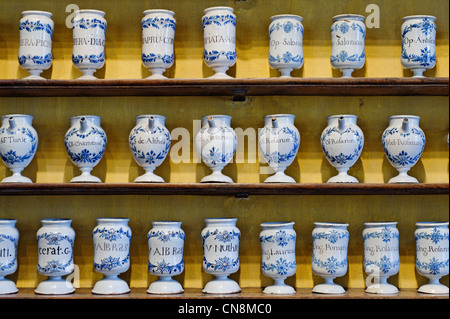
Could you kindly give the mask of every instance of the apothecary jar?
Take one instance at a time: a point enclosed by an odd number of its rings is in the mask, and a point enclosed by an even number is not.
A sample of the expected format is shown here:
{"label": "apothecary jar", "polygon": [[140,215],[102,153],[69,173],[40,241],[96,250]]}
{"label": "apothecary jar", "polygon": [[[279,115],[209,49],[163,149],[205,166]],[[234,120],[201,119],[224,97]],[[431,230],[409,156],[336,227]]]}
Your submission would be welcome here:
{"label": "apothecary jar", "polygon": [[270,18],[269,33],[270,40],[269,43],[269,65],[274,69],[280,71],[282,77],[290,77],[290,73],[295,69],[298,69],[302,67],[304,58],[303,51],[303,37],[304,29],[302,23],[303,18],[299,16],[290,14],[274,15]]}
{"label": "apothecary jar", "polygon": [[18,290],[14,281],[5,278],[5,276],[13,274],[17,269],[18,265],[17,256],[18,243],[19,237],[19,233],[15,225],[18,220],[12,219],[0,219],[0,295],[7,294],[16,293]]}
{"label": "apothecary jar", "polygon": [[97,224],[92,233],[94,248],[94,270],[104,275],[104,278],[96,282],[92,290],[94,294],[121,294],[129,292],[130,289],[126,281],[118,277],[118,275],[127,271],[130,266],[130,248],[132,233],[131,229],[128,225],[129,218],[117,218],[103,217],[97,219]]}
{"label": "apothecary jar", "polygon": [[238,284],[233,280],[228,278],[229,275],[238,271],[240,266],[239,255],[239,244],[241,235],[240,231],[236,226],[237,218],[209,218],[205,220],[206,226],[201,233],[203,252],[203,269],[206,273],[214,275],[216,278],[208,282],[203,289],[203,293],[220,294],[236,293],[242,291]]}
{"label": "apothecary jar", "polygon": [[449,294],[449,288],[440,283],[439,279],[449,274],[449,233],[448,222],[418,222],[416,224],[417,228],[415,232],[416,252],[416,268],[419,274],[429,279],[429,282],[419,287],[418,291],[423,293],[436,294]]}
{"label": "apothecary jar", "polygon": [[184,269],[183,251],[184,249],[185,233],[181,228],[182,222],[174,221],[152,221],[153,228],[148,232],[147,237],[149,252],[148,268],[150,273],[159,277],[159,279],[151,283],[147,292],[153,294],[175,294],[182,293],[184,290],[179,282],[171,277],[181,274]]}
{"label": "apothecary jar", "polygon": [[404,17],[401,29],[401,63],[404,68],[413,71],[413,78],[423,78],[423,72],[428,69],[432,69],[436,64],[436,33],[437,29],[435,23],[436,17],[427,15],[415,15]]}
{"label": "apothecary jar", "polygon": [[62,218],[49,218],[41,220],[42,226],[37,232],[38,256],[37,270],[41,275],[48,276],[47,280],[40,282],[34,292],[40,294],[66,294],[73,293],[75,290],[69,278],[65,279],[61,277],[67,275],[73,272],[75,267],[73,255],[73,251],[75,236],[75,232],[70,225],[73,220]]}
{"label": "apothecary jar", "polygon": [[40,74],[45,70],[49,69],[52,64],[53,59],[52,50],[52,43],[54,28],[54,23],[52,19],[52,13],[46,11],[30,10],[21,12],[23,16],[20,20],[19,25],[19,31],[20,41],[18,57],[19,64],[23,69],[27,70],[30,75],[24,79],[31,80],[45,80]]}
{"label": "apothecary jar", "polygon": [[96,71],[104,66],[106,58],[105,53],[105,49],[107,22],[104,17],[105,12],[99,10],[87,9],[78,10],[73,20],[73,48],[72,61],[75,67],[79,69],[84,74],[78,79],[89,80],[96,80],[97,78],[93,75]]}
{"label": "apothecary jar", "polygon": [[364,269],[368,277],[366,280],[367,287],[365,292],[377,294],[391,294],[398,293],[398,288],[387,282],[388,278],[397,274],[400,268],[399,241],[399,232],[396,226],[398,222],[367,222],[363,231],[364,256],[363,263]]}
{"label": "apothecary jar", "polygon": [[331,55],[330,59],[332,67],[341,70],[343,78],[347,78],[352,77],[352,71],[362,68],[365,63],[365,47],[366,27],[364,21],[365,17],[360,15],[352,14],[343,14],[333,17],[333,23],[331,27]]}
{"label": "apothecary jar", "polygon": [[290,294],[295,293],[295,289],[289,285],[285,284],[285,280],[289,277],[293,276],[296,272],[297,267],[295,250],[296,242],[296,233],[293,228],[294,222],[266,222],[261,224],[262,230],[260,233],[260,239],[262,254],[262,262],[261,266],[263,274],[273,279],[275,283],[264,288],[263,292],[270,294]]}

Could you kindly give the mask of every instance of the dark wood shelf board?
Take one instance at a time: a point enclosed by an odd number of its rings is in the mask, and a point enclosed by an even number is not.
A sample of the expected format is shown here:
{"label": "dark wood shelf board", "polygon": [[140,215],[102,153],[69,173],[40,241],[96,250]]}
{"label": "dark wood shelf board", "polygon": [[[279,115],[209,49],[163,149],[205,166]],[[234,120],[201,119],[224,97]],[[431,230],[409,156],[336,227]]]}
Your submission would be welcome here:
{"label": "dark wood shelf board", "polygon": [[194,299],[215,299],[264,299],[268,300],[279,299],[448,299],[449,295],[437,295],[418,293],[416,289],[400,289],[398,294],[389,295],[367,294],[364,289],[353,288],[347,289],[346,293],[341,295],[329,295],[312,293],[311,289],[303,288],[297,288],[295,294],[289,295],[282,295],[264,294],[261,288],[243,288],[241,293],[216,295],[202,293],[201,289],[187,288],[184,293],[173,295],[151,295],[146,292],[147,288],[131,288],[130,293],[118,295],[93,295],[90,288],[80,288],[76,289],[75,293],[66,295],[43,295],[35,294],[33,288],[19,288],[19,292],[15,294],[4,295],[0,295],[0,300],[3,299],[131,299],[173,299],[177,300]]}
{"label": "dark wood shelf board", "polygon": [[6,184],[0,184],[0,195],[183,195],[234,196],[243,198],[253,195],[449,195],[449,183],[426,184],[428,183],[411,184],[329,184],[325,183],[317,184],[266,184],[262,183],[250,184],[235,183],[231,184],[197,183],[188,184],[178,183],[157,183],[153,184],[135,183],[102,183],[82,184],[60,183]]}
{"label": "dark wood shelf board", "polygon": [[147,80],[138,79],[120,80],[28,80],[21,79],[17,80],[0,80],[0,97],[40,97],[63,96],[232,96],[236,99],[242,99],[246,96],[267,96],[271,95],[312,96],[409,96],[413,95],[432,96],[449,96],[449,77],[445,78],[352,78],[348,79],[336,78],[277,78],[187,79]]}

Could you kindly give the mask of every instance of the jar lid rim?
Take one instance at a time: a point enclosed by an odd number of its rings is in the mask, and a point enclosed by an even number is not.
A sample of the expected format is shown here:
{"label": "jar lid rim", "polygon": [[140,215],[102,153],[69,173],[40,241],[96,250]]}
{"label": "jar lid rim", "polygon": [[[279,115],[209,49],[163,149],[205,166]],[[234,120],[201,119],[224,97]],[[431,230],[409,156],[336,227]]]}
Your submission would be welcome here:
{"label": "jar lid rim", "polygon": [[411,16],[406,16],[402,18],[403,20],[404,21],[409,19],[420,18],[429,18],[435,20],[436,20],[436,17],[431,15],[409,15]]}
{"label": "jar lid rim", "polygon": [[357,14],[338,14],[340,15],[336,15],[331,19],[334,21],[338,20],[336,19],[349,18],[354,18],[358,20],[363,21],[365,18],[365,16]]}
{"label": "jar lid rim", "polygon": [[293,18],[299,20],[300,20],[300,23],[303,19],[303,17],[298,15],[292,14],[280,14],[272,16],[270,18],[271,22],[272,21],[277,18],[282,18],[284,17],[289,18]]}

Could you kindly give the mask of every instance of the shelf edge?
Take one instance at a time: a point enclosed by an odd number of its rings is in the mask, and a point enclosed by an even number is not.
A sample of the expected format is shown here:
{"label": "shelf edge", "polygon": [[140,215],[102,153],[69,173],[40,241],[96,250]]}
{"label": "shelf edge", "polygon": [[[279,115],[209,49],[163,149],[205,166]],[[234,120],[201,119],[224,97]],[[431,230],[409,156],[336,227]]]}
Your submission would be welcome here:
{"label": "shelf edge", "polygon": [[194,183],[190,184],[176,183],[147,184],[133,183],[112,183],[90,184],[48,183],[19,184],[0,184],[0,196],[5,195],[31,196],[36,195],[173,195],[214,196],[234,196],[240,198],[258,195],[449,195],[449,183],[411,184],[345,184],[300,184],[246,184],[242,183],[230,184],[210,184]]}

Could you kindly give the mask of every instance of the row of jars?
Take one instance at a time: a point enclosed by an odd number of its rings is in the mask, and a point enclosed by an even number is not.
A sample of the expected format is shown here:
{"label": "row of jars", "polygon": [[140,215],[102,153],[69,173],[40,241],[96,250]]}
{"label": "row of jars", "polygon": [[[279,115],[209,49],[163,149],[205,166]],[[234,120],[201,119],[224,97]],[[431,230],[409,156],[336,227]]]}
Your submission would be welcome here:
{"label": "row of jars", "polygon": [[[265,160],[275,173],[266,179],[265,183],[296,183],[293,178],[285,174],[285,170],[295,159],[300,147],[300,134],[294,123],[294,114],[273,114],[264,117],[264,127],[258,132],[258,146]],[[357,179],[347,173],[360,156],[364,145],[364,134],[358,126],[356,115],[345,114],[329,116],[327,126],[323,131],[320,138],[322,149],[328,161],[338,171],[337,175],[328,180],[329,183],[358,183]],[[406,173],[417,163],[425,147],[425,135],[419,126],[419,116],[409,115],[389,116],[389,125],[382,135],[382,146],[388,160],[400,174],[390,179],[388,183],[418,183],[417,179]],[[130,132],[128,141],[131,152],[138,165],[146,172],[133,181],[142,183],[165,182],[153,172],[167,157],[171,144],[171,134],[165,126],[165,117],[161,115],[141,115],[136,117],[136,125]],[[71,126],[65,135],[65,148],[71,160],[81,171],[81,175],[73,178],[70,182],[87,183],[102,182],[98,177],[91,175],[91,171],[100,161],[106,149],[107,137],[105,132],[101,127],[101,117],[94,115],[83,115],[71,117]],[[232,179],[222,173],[223,168],[232,160],[237,148],[237,135],[231,127],[231,115],[208,115],[201,118],[202,126],[195,139],[196,148],[204,163],[212,170],[212,174],[202,178],[201,182],[233,183]],[[30,183],[30,179],[21,175],[21,171],[30,163],[36,152],[38,144],[38,136],[32,125],[33,116],[24,114],[12,114],[2,116],[2,125],[0,129],[0,157],[13,174],[3,179],[2,183]]]}
{"label": "row of jars", "polygon": [[[94,269],[105,276],[93,286],[92,294],[121,294],[130,292],[128,284],[117,276],[130,268],[130,247],[132,232],[128,224],[129,218],[97,218],[97,225],[92,232],[94,249]],[[237,218],[210,218],[205,220],[206,226],[201,233],[203,249],[203,271],[216,277],[205,285],[203,292],[213,294],[237,293],[241,291],[238,283],[227,277],[239,270],[239,247],[241,232],[236,226]],[[71,281],[61,278],[74,272],[73,250],[75,235],[70,219],[42,219],[42,227],[37,231],[38,254],[37,270],[41,274],[50,278],[39,283],[35,291],[39,294],[67,294],[75,291]],[[160,277],[147,288],[149,294],[178,294],[184,291],[180,283],[172,278],[184,272],[183,251],[186,236],[179,221],[155,221],[147,236],[149,254],[148,269],[151,274]],[[368,276],[366,293],[393,294],[399,290],[387,281],[389,277],[397,274],[400,268],[399,245],[399,232],[396,226],[397,222],[367,222],[362,234],[364,246],[364,269]],[[346,290],[332,280],[346,274],[348,267],[347,253],[349,240],[348,224],[316,222],[312,235],[312,270],[314,274],[323,278],[325,282],[314,286],[312,292],[327,294],[343,294]],[[284,282],[296,273],[296,233],[293,228],[294,222],[268,222],[261,224],[260,240],[262,255],[261,272],[274,280],[274,284],[264,288],[263,292],[270,294],[295,294],[295,289]],[[419,274],[428,278],[430,282],[418,288],[419,293],[448,294],[449,289],[438,280],[449,273],[449,235],[448,222],[418,222],[415,233],[416,251],[416,268]],[[19,233],[15,226],[16,220],[0,219],[0,294],[14,293],[18,291],[13,281],[3,278],[16,271]]]}
{"label": "row of jars", "polygon": [[[216,72],[211,78],[230,78],[226,71],[236,63],[237,56],[236,45],[236,18],[231,7],[212,7],[204,10],[202,21],[204,41],[204,62]],[[173,65],[176,22],[173,11],[161,9],[144,10],[144,17],[141,21],[142,37],[142,61],[152,74],[149,79],[165,79],[164,72]],[[79,79],[95,79],[94,72],[103,67],[106,59],[105,47],[107,23],[104,17],[105,12],[97,10],[79,10],[73,20],[73,47],[72,62],[84,75]],[[43,11],[23,11],[20,26],[19,65],[30,73],[29,79],[43,79],[39,74],[52,65],[52,42],[54,23],[51,19],[52,13]],[[353,14],[343,14],[333,17],[331,29],[331,55],[330,60],[332,67],[340,70],[343,77],[351,77],[353,70],[362,68],[365,63],[365,47],[366,29],[364,16]],[[268,62],[272,68],[280,71],[282,77],[289,77],[291,72],[302,67],[304,61],[303,48],[303,37],[304,29],[301,16],[291,14],[275,15],[270,18],[269,33],[270,37]],[[436,30],[435,17],[427,15],[404,16],[401,31],[401,63],[404,68],[412,70],[415,77],[423,77],[423,72],[434,67],[436,63]]]}

